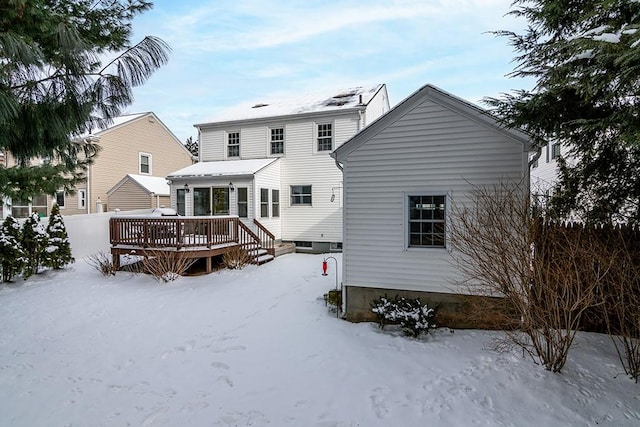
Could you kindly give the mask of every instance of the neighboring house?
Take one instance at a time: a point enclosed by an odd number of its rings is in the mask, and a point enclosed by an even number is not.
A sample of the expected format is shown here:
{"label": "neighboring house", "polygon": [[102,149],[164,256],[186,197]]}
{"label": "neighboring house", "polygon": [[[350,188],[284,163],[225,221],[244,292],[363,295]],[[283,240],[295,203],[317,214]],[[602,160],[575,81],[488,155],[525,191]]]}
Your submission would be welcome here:
{"label": "neighboring house", "polygon": [[[531,173],[531,190],[532,196],[536,198],[540,202],[545,203],[551,194],[559,176],[557,161],[560,156],[567,158],[566,153],[567,149],[558,142],[552,142],[540,148],[540,154],[536,160],[537,153],[532,156]],[[571,159],[566,160],[571,161]]]}
{"label": "neighboring house", "polygon": [[183,215],[237,215],[248,225],[253,226],[255,220],[266,227],[278,240],[295,242],[299,250],[321,251],[340,250],[342,243],[342,175],[329,153],[390,109],[385,84],[370,87],[360,87],[313,96],[304,95],[294,99],[252,103],[230,111],[212,121],[195,125],[199,132],[199,163],[171,173],[167,177],[171,182],[172,207]]}
{"label": "neighboring house", "polygon": [[347,318],[354,321],[370,319],[372,315],[370,303],[384,294],[420,297],[428,303],[454,303],[456,290],[453,284],[458,274],[452,262],[447,226],[451,218],[451,203],[469,203],[473,186],[490,185],[513,181],[528,186],[529,139],[521,132],[502,128],[494,118],[482,109],[430,85],[425,85],[335,151],[332,155],[343,167],[345,193],[343,267],[343,285]]}
{"label": "neighboring house", "polygon": [[[102,147],[94,162],[86,172],[87,180],[82,184],[77,186],[75,195],[59,192],[56,197],[44,196],[35,197],[31,202],[8,201],[4,209],[4,214],[12,213],[14,217],[23,217],[35,210],[44,215],[48,215],[50,206],[55,201],[60,205],[62,215],[83,214],[120,209],[149,207],[149,198],[142,198],[137,205],[131,203],[134,194],[127,196],[123,194],[130,188],[135,194],[139,190],[125,182],[128,174],[163,178],[172,171],[193,164],[192,155],[176,137],[153,112],[118,116],[107,129],[93,131],[82,138],[89,138]],[[124,184],[117,190],[117,197],[110,202],[108,191],[119,183]],[[122,200],[125,204],[119,205]]]}
{"label": "neighboring house", "polygon": [[125,177],[107,192],[108,197],[107,202],[107,206],[116,206],[120,211],[154,208],[166,207],[170,206],[170,190],[166,178],[162,177],[149,176],[134,174],[127,174]]}

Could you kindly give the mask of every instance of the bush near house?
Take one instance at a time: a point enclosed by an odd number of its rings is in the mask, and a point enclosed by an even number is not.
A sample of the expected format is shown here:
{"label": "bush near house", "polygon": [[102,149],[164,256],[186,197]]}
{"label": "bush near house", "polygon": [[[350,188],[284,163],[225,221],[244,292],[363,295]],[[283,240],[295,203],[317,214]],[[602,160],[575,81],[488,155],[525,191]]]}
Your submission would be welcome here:
{"label": "bush near house", "polygon": [[24,222],[22,229],[20,244],[26,254],[27,261],[22,273],[25,279],[32,275],[37,273],[40,266],[43,260],[48,241],[48,237],[44,226],[41,221],[40,216],[34,212]]}
{"label": "bush near house", "polygon": [[44,250],[43,259],[43,265],[55,269],[59,269],[75,261],[71,253],[71,249],[67,233],[62,216],[61,217],[59,207],[56,203],[52,209],[46,231],[48,238],[48,243]]}
{"label": "bush near house", "polygon": [[399,324],[403,332],[406,336],[417,337],[424,333],[428,333],[437,327],[434,321],[436,311],[434,308],[430,308],[418,299],[410,299],[396,296],[394,299],[390,299],[386,294],[375,300],[371,304],[372,310],[376,315],[378,319],[380,328],[384,329],[385,325],[390,324]]}
{"label": "bush near house", "polygon": [[20,245],[21,237],[21,232],[20,225],[12,216],[8,216],[3,222],[0,228],[0,269],[2,273],[2,281],[6,282],[10,282],[14,276],[22,272],[27,260],[26,255],[23,249]]}

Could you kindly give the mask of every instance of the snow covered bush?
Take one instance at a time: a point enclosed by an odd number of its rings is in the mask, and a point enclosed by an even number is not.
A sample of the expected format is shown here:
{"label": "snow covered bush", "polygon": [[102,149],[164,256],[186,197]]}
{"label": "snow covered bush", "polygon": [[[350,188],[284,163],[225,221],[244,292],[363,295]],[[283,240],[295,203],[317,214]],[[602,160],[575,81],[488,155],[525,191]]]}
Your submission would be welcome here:
{"label": "snow covered bush", "polygon": [[381,329],[388,324],[399,324],[403,332],[406,336],[417,337],[423,333],[428,333],[437,326],[434,321],[435,315],[435,308],[430,308],[418,299],[408,299],[403,297],[391,299],[386,295],[375,300],[371,303],[372,307],[372,311],[376,314]]}
{"label": "snow covered bush", "polygon": [[43,254],[43,265],[55,269],[59,269],[75,261],[71,253],[71,249],[67,233],[62,216],[60,214],[59,206],[54,203],[46,230],[48,237],[48,241]]}
{"label": "snow covered bush", "polygon": [[103,276],[108,276],[115,275],[116,271],[115,267],[113,263],[111,255],[102,251],[91,255],[86,259],[87,263],[92,266],[97,270],[102,273]]}
{"label": "snow covered bush", "polygon": [[32,275],[37,273],[42,263],[47,245],[48,241],[46,230],[38,214],[34,212],[24,222],[21,235],[20,243],[27,257],[26,264],[23,270],[23,276],[25,279]]}
{"label": "snow covered bush", "polygon": [[0,229],[0,269],[2,273],[2,279],[5,283],[11,281],[13,277],[21,272],[25,266],[26,262],[25,252],[20,245],[20,225],[12,216],[8,216],[4,221]]}

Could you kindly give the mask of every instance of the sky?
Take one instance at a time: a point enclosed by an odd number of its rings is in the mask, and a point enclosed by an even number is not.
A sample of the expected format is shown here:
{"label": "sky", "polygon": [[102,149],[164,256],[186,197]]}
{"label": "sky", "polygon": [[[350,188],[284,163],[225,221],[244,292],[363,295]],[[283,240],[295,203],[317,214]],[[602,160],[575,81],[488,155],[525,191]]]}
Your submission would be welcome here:
{"label": "sky", "polygon": [[300,93],[337,90],[381,83],[386,84],[392,107],[428,83],[477,104],[485,97],[490,97],[533,86],[528,81],[506,77],[513,70],[515,54],[507,39],[490,33],[496,30],[523,30],[526,22],[507,15],[512,0],[322,0],[299,1],[287,0],[225,0],[211,1],[189,0],[155,0],[153,9],[133,19],[133,43],[148,35],[160,37],[173,49],[168,64],[156,72],[146,84],[134,90],[135,100],[126,113],[152,111],[183,141],[198,134],[193,124],[206,122],[221,112],[242,103],[293,96]]}

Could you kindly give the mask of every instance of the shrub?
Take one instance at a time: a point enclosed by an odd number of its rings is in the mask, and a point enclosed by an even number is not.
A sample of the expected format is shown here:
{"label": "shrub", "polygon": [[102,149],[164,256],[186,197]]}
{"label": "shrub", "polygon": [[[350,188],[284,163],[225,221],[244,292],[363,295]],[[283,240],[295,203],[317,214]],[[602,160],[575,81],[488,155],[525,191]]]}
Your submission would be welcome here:
{"label": "shrub", "polygon": [[185,258],[182,253],[170,251],[155,250],[149,251],[149,255],[144,257],[143,262],[143,270],[151,275],[157,280],[165,283],[176,280],[183,275],[196,260],[193,258]]}
{"label": "shrub", "polygon": [[408,299],[403,297],[391,299],[386,295],[375,300],[371,303],[372,307],[372,311],[376,314],[381,329],[388,324],[399,324],[403,332],[406,336],[417,337],[424,333],[428,333],[437,327],[434,321],[436,310],[425,305],[418,299]]}
{"label": "shrub", "polygon": [[222,258],[222,263],[226,268],[231,269],[240,269],[244,268],[248,264],[250,264],[253,260],[248,251],[239,246],[235,246],[229,251],[224,254]]}
{"label": "shrub", "polygon": [[22,228],[21,238],[20,243],[26,254],[27,261],[23,271],[23,277],[26,278],[37,273],[43,261],[45,250],[47,246],[48,238],[45,228],[42,223],[38,214],[34,212],[25,221]]}
{"label": "shrub", "polygon": [[103,276],[108,276],[115,275],[116,271],[115,267],[113,263],[111,255],[107,253],[103,252],[97,252],[99,253],[93,254],[86,259],[86,262],[102,273]]}
{"label": "shrub", "polygon": [[62,217],[58,205],[54,203],[46,230],[48,237],[48,241],[43,254],[43,265],[55,269],[59,269],[75,261],[71,253],[71,249],[65,225]]}
{"label": "shrub", "polygon": [[2,272],[2,280],[6,282],[11,281],[14,276],[22,271],[26,264],[26,255],[20,244],[20,225],[12,216],[8,216],[4,221],[0,229],[0,269]]}

